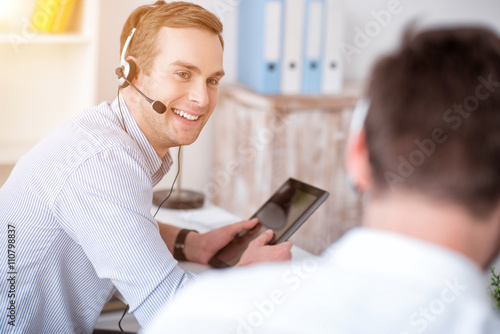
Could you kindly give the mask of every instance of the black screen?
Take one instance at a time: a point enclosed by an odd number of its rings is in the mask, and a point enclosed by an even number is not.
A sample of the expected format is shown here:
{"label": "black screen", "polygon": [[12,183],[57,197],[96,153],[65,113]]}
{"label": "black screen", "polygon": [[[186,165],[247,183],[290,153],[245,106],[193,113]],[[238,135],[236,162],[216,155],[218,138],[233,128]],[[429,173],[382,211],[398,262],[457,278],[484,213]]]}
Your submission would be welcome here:
{"label": "black screen", "polygon": [[250,242],[268,229],[274,229],[274,236],[270,244],[273,244],[282,237],[318,198],[318,197],[308,192],[285,185],[278,190],[259,210],[252,218],[257,217],[260,221],[254,228],[240,232],[235,239],[234,239],[217,254],[217,259],[229,266],[234,266],[238,261]]}

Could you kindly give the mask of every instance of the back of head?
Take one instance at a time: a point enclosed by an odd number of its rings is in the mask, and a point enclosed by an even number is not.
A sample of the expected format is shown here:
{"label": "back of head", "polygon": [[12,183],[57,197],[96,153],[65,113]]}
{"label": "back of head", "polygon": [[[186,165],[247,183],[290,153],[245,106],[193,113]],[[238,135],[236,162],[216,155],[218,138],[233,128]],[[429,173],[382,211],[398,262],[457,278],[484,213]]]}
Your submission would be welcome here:
{"label": "back of head", "polygon": [[365,125],[367,142],[374,186],[374,196],[381,195],[389,191],[400,189],[415,191],[463,205],[474,216],[486,218],[498,204],[500,199],[500,39],[492,30],[476,27],[461,27],[426,31],[416,34],[411,30],[407,31],[399,50],[381,59],[374,68],[368,87],[367,95],[370,100],[370,106]]}
{"label": "back of head", "polygon": [[125,57],[130,56],[137,58],[145,72],[149,74],[154,59],[158,51],[156,43],[158,31],[163,27],[178,28],[196,28],[210,31],[217,35],[223,48],[224,44],[221,34],[224,27],[219,19],[212,13],[200,6],[192,3],[179,1],[168,3],[164,1],[157,1],[152,5],[146,5],[139,7],[130,14],[123,28],[120,39],[120,54],[128,37],[133,28],[137,29],[133,39],[128,48]]}

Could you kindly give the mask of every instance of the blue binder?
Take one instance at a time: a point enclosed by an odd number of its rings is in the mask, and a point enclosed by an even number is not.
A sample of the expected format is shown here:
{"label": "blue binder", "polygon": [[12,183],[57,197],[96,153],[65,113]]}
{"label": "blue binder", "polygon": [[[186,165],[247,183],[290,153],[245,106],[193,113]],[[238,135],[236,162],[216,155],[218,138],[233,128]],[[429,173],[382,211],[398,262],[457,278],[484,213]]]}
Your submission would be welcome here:
{"label": "blue binder", "polygon": [[252,89],[259,93],[272,95],[280,93],[280,81],[282,68],[283,10],[283,0],[241,0],[239,6],[238,51],[238,80]]}
{"label": "blue binder", "polygon": [[324,45],[324,9],[325,7],[324,0],[306,0],[305,17],[305,24],[304,41],[303,45],[304,49],[303,58],[303,70],[302,93],[305,94],[319,94],[321,90],[321,79],[323,62],[322,58]]}

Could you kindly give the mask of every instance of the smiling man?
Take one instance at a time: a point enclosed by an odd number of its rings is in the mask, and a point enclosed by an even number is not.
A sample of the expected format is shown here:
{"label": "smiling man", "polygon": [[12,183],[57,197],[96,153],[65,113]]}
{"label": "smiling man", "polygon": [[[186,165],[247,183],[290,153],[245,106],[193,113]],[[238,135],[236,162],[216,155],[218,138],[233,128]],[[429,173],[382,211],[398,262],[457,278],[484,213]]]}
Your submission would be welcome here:
{"label": "smiling man", "polygon": [[[124,64],[117,74],[127,76],[127,85],[123,83],[117,98],[111,103],[105,102],[88,110],[56,129],[21,159],[0,191],[1,240],[7,241],[12,256],[5,265],[0,284],[1,333],[91,333],[104,303],[117,291],[123,296],[141,325],[147,325],[163,304],[171,300],[176,292],[196,276],[179,269],[176,259],[205,263],[238,233],[255,225],[256,221],[245,221],[203,234],[157,223],[151,212],[153,188],[168,171],[172,163],[169,148],[193,143],[215,109],[219,81],[224,76],[222,25],[214,15],[197,5],[181,2],[167,3],[159,1],[153,5],[139,7],[131,14],[123,28],[121,44],[125,59],[135,71],[127,71]],[[273,234],[266,233],[254,241],[238,264],[290,260],[290,243],[266,247]],[[154,97],[165,109],[156,111],[140,92]]]}

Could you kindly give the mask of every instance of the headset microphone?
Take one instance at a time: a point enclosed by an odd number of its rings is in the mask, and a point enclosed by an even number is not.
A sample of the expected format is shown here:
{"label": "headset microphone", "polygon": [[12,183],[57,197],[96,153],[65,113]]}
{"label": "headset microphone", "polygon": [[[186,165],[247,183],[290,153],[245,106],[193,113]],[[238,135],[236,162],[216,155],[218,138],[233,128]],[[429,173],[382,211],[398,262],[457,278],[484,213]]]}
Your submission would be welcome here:
{"label": "headset microphone", "polygon": [[157,113],[162,114],[166,112],[166,106],[162,102],[152,99],[148,97],[139,89],[131,82],[135,74],[136,69],[136,65],[132,60],[128,61],[125,60],[125,55],[128,48],[130,42],[137,28],[133,28],[124,45],[121,56],[121,61],[120,66],[115,70],[116,76],[117,74],[119,80],[118,82],[119,86],[123,88],[129,85],[142,95],[152,106]]}
{"label": "headset microphone", "polygon": [[115,72],[119,78],[124,79],[124,81],[132,87],[138,92],[151,104],[153,108],[157,113],[161,114],[165,113],[166,109],[166,105],[161,102],[156,100],[154,100],[148,97],[138,88],[131,82],[124,75],[122,67],[120,67],[115,70]]}

